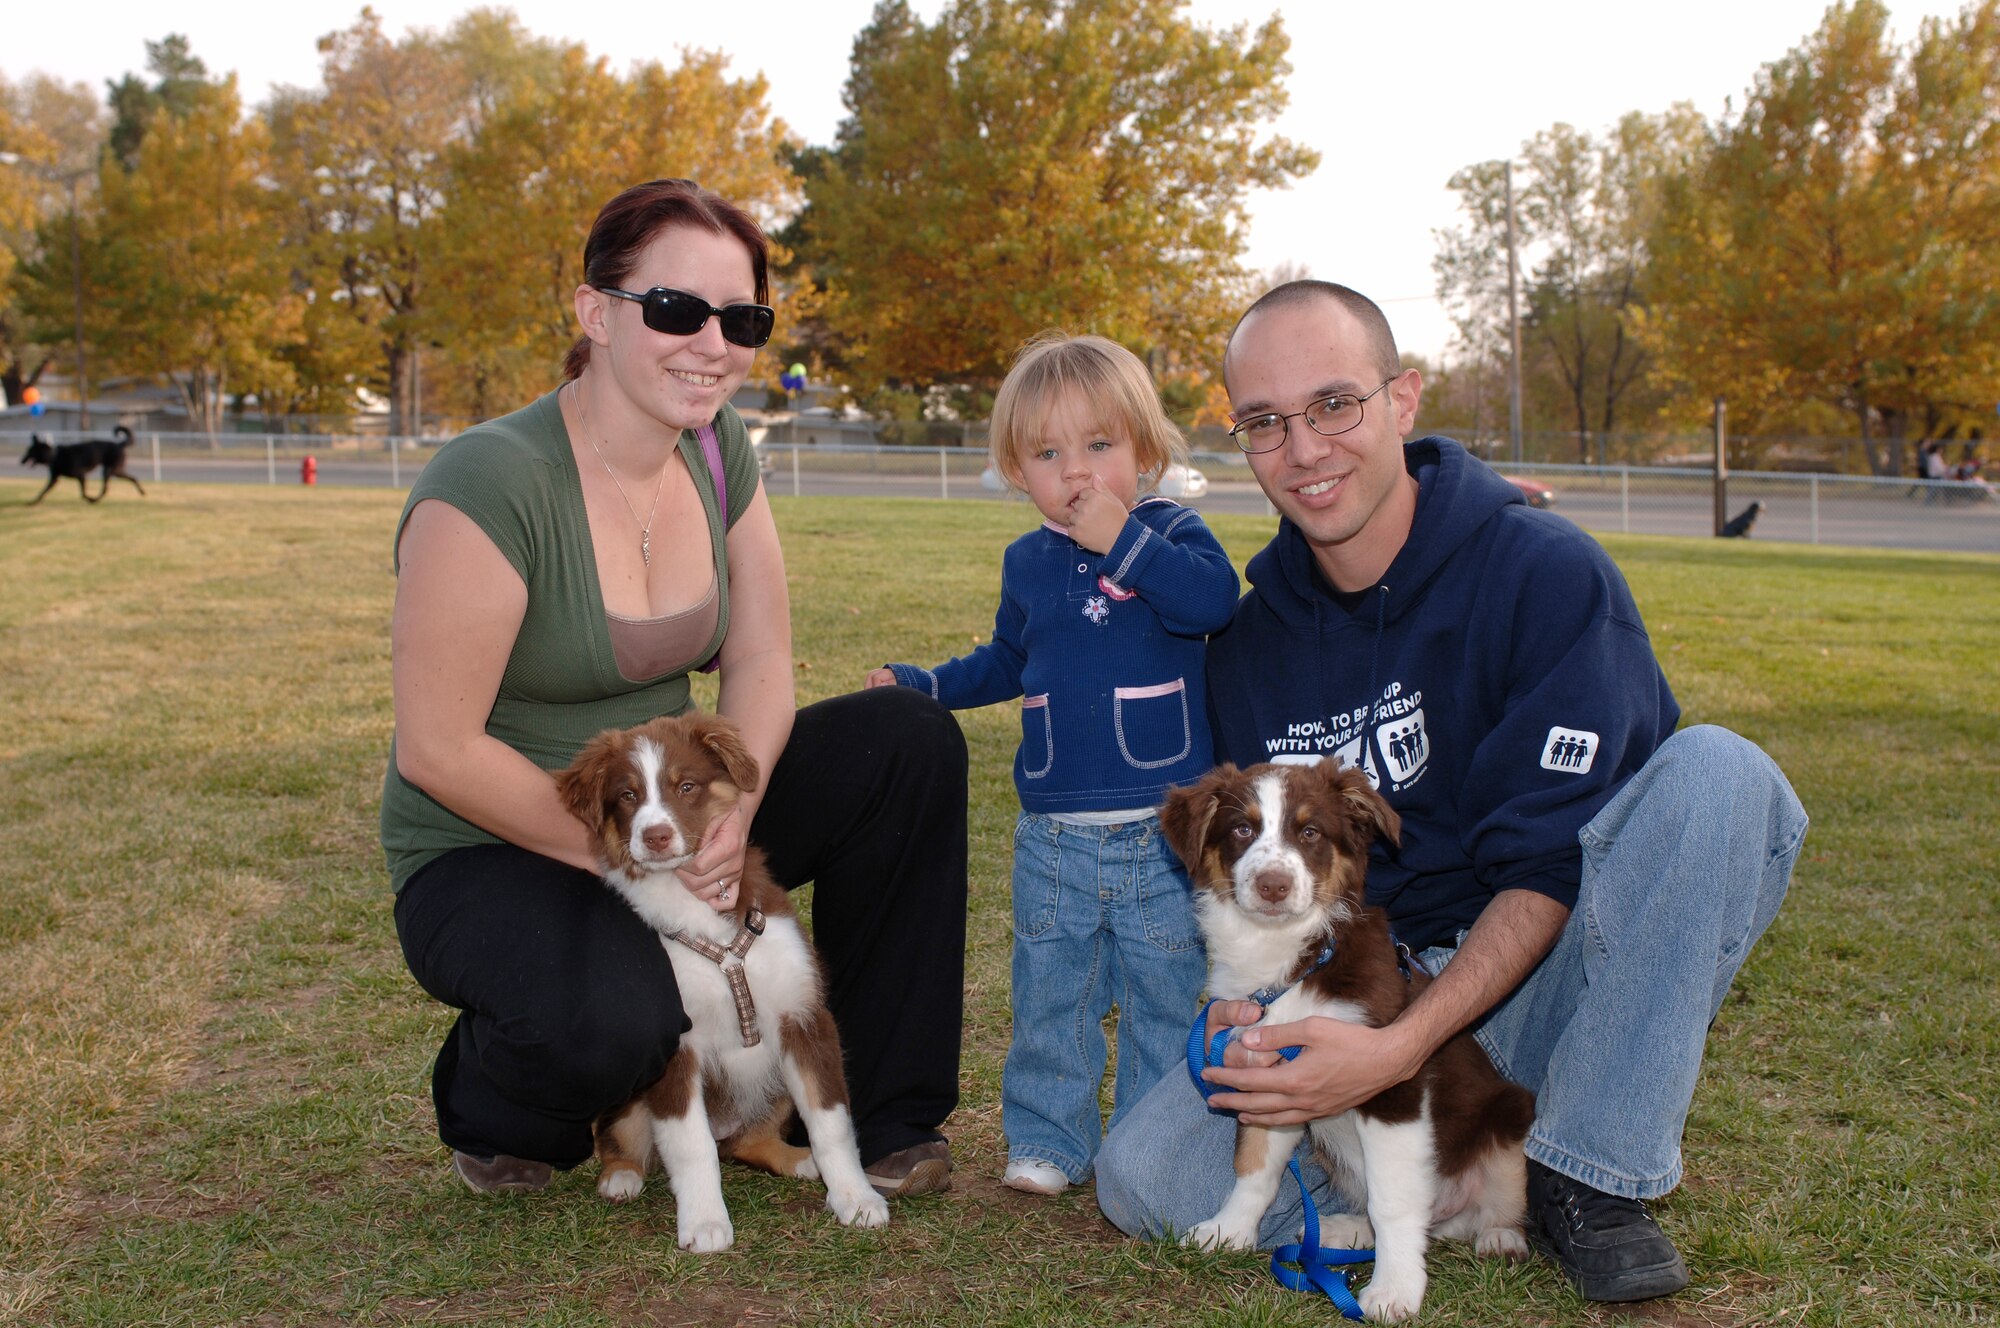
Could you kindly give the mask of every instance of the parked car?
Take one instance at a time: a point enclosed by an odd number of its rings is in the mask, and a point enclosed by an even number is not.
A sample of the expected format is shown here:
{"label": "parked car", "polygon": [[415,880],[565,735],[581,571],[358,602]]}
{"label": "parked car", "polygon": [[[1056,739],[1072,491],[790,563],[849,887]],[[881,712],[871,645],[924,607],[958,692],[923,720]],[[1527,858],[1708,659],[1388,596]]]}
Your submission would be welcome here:
{"label": "parked car", "polygon": [[[1163,472],[1154,490],[1162,496],[1175,499],[1199,498],[1208,492],[1209,481],[1205,474],[1195,467],[1174,462]],[[989,461],[982,472],[980,480],[982,487],[991,492],[1004,492],[1009,486]]]}
{"label": "parked car", "polygon": [[1555,490],[1539,480],[1528,477],[1503,474],[1503,478],[1520,490],[1529,505],[1539,508],[1549,508],[1556,504],[1557,498]]}
{"label": "parked car", "polygon": [[1166,468],[1155,487],[1160,496],[1179,500],[1199,498],[1207,494],[1209,487],[1209,480],[1203,472],[1191,465],[1180,463],[1172,463]]}

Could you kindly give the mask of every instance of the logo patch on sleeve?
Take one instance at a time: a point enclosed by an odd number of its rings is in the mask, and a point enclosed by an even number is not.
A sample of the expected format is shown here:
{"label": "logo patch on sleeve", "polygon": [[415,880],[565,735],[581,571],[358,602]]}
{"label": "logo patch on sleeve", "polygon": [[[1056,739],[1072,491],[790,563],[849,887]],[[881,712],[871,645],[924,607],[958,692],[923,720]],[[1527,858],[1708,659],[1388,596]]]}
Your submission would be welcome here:
{"label": "logo patch on sleeve", "polygon": [[1565,773],[1587,773],[1591,768],[1601,740],[1596,732],[1573,730],[1556,726],[1551,728],[1544,744],[1539,764],[1542,768]]}

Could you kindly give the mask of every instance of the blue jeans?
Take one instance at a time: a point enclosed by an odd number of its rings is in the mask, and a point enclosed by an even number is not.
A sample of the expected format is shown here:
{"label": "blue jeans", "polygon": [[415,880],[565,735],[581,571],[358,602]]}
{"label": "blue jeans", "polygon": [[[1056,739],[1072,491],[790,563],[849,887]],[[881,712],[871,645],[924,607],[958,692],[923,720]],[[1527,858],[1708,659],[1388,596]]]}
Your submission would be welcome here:
{"label": "blue jeans", "polygon": [[[1500,1073],[1536,1092],[1537,1116],[1525,1147],[1529,1157],[1599,1189],[1631,1198],[1655,1198],[1681,1179],[1681,1137],[1709,1028],[1744,957],[1780,907],[1805,833],[1807,817],[1780,770],[1759,748],[1725,729],[1702,725],[1674,734],[1580,833],[1583,856],[1580,896],[1566,928],[1544,961],[1473,1030]],[[1097,1193],[1104,1215],[1130,1235],[1155,1236],[1184,1231],[1215,1214],[1232,1185],[1233,1118],[1208,1112],[1184,1071],[1158,1084],[1107,1139],[1098,1163]],[[1296,1186],[1285,1185],[1263,1219],[1259,1239],[1266,1247],[1296,1238],[1303,1217]],[[1322,1210],[1343,1207],[1323,1171],[1301,1150],[1302,1169]],[[1454,950],[1438,947],[1420,956],[1435,973]]]}
{"label": "blue jeans", "polygon": [[1072,826],[1035,813],[1023,813],[1016,826],[1012,885],[1014,921],[1012,972],[1013,1035],[1003,1075],[1003,1125],[1010,1159],[1052,1163],[1075,1183],[1090,1174],[1102,1135],[1099,1088],[1107,1058],[1103,1021],[1114,1001],[1119,1009],[1113,1127],[1154,1084],[1184,1066],[1187,1029],[1207,970],[1188,880],[1153,818],[1104,827]]}

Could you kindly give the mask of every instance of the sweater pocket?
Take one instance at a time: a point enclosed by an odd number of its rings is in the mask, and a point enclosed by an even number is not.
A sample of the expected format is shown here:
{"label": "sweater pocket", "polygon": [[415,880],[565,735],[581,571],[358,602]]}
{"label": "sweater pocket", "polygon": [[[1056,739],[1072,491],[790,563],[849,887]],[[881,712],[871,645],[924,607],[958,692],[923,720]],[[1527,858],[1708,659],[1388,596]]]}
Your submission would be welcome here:
{"label": "sweater pocket", "polygon": [[1157,769],[1186,760],[1192,751],[1192,735],[1184,678],[1145,687],[1114,688],[1114,721],[1120,753],[1129,766],[1138,769]]}
{"label": "sweater pocket", "polygon": [[1051,772],[1054,758],[1053,724],[1048,693],[1024,697],[1022,704],[1022,738],[1020,758],[1023,777],[1029,779],[1043,778]]}

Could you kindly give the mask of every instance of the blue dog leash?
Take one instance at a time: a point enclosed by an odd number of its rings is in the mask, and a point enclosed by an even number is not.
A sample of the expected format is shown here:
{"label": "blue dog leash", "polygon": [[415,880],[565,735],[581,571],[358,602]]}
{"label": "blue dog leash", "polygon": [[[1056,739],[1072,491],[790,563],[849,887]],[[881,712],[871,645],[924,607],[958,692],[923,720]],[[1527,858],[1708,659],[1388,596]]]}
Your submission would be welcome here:
{"label": "blue dog leash", "polygon": [[[1373,1250],[1330,1249],[1319,1245],[1319,1215],[1295,1157],[1287,1163],[1291,1175],[1298,1187],[1304,1214],[1303,1242],[1276,1247],[1271,1254],[1270,1270],[1275,1280],[1289,1289],[1309,1293],[1316,1289],[1324,1294],[1347,1320],[1361,1320],[1363,1315],[1345,1274],[1334,1266],[1374,1262]],[[1200,1075],[1205,1066],[1221,1066],[1228,1041],[1238,1030],[1224,1027],[1204,1046],[1207,1016],[1215,1001],[1210,1001],[1200,1012],[1190,1030],[1187,1052],[1189,1075],[1205,1101],[1219,1090]],[[1267,988],[1252,997],[1265,1006],[1278,995]],[[1286,1060],[1296,1059],[1301,1047],[1279,1048],[1279,1054]],[[1331,957],[1332,949],[1329,945],[1311,967],[1318,968]],[[1221,1114],[1234,1114],[1212,1106],[1208,1109]]]}

